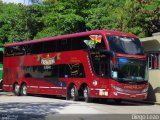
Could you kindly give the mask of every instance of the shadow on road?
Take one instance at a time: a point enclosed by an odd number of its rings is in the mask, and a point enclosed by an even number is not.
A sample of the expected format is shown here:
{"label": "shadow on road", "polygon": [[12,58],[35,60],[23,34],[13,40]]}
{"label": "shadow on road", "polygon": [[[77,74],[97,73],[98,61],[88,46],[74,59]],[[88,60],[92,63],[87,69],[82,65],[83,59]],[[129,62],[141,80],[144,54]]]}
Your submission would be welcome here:
{"label": "shadow on road", "polygon": [[31,103],[0,103],[0,119],[8,120],[13,119],[18,120],[16,119],[21,120],[30,120],[35,119],[35,120],[40,118],[41,119],[45,119],[45,116],[48,115],[52,115],[57,114],[59,110],[61,110],[65,107],[69,105],[71,103],[36,103],[38,102],[34,103],[35,102]]}
{"label": "shadow on road", "polygon": [[150,106],[155,104],[153,103],[148,103],[141,101],[126,100],[122,100],[121,102],[117,102],[111,99],[95,99],[94,98],[93,103],[100,104],[108,105],[121,106]]}
{"label": "shadow on road", "polygon": [[[123,106],[150,106],[155,104],[153,103],[148,103],[141,101],[126,100],[122,100],[122,102],[119,102],[121,103],[115,101],[111,99],[93,99],[91,103],[108,105]],[[66,100],[66,98],[64,97],[59,96],[47,95],[29,95],[31,96],[35,96],[48,98],[57,99],[58,101],[58,99],[62,100]],[[85,100],[82,99],[78,100],[83,102]]]}
{"label": "shadow on road", "polygon": [[[122,100],[122,102],[118,103],[120,102],[115,102],[114,100],[110,99],[93,99],[91,103],[100,104],[108,105],[121,106],[150,106],[155,104],[153,103],[149,103],[141,101],[126,100]],[[29,94],[29,96],[40,97],[55,99],[60,100],[64,100],[65,102],[66,98],[64,97],[53,95],[41,95]],[[0,96],[13,96],[13,93],[7,92],[0,92]],[[78,101],[82,102],[85,100],[81,99]],[[0,109],[1,111],[1,107],[0,105]]]}

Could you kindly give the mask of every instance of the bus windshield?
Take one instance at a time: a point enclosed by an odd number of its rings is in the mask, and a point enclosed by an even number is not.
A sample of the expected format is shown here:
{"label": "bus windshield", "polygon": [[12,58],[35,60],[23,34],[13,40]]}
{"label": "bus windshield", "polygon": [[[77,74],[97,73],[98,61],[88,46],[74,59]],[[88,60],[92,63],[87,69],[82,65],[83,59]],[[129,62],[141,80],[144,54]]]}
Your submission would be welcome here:
{"label": "bus windshield", "polygon": [[114,74],[114,78],[116,73],[116,75],[117,79],[122,82],[132,82],[136,83],[143,82],[147,81],[147,66],[145,61],[143,60],[132,59],[124,58],[118,58],[118,67],[117,71],[112,70],[114,71],[112,71],[112,77]]}
{"label": "bus windshield", "polygon": [[110,50],[117,53],[128,54],[141,55],[143,54],[143,50],[139,39],[137,38],[133,38],[129,37],[121,36],[107,35],[107,39],[109,44]]}

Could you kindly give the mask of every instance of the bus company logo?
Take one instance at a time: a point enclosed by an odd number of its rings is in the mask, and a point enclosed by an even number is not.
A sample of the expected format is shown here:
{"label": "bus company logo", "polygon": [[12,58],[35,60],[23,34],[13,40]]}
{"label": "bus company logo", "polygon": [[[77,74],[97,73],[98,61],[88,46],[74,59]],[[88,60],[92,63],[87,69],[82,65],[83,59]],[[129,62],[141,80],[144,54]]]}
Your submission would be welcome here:
{"label": "bus company logo", "polygon": [[144,86],[141,86],[136,85],[132,86],[124,86],[124,89],[135,90],[139,90],[144,89]]}
{"label": "bus company logo", "polygon": [[42,58],[41,56],[39,57],[38,55],[38,58],[41,64],[44,65],[51,65],[55,64],[57,60],[60,60],[60,53],[57,53],[54,57],[50,57],[49,53],[46,58]]}

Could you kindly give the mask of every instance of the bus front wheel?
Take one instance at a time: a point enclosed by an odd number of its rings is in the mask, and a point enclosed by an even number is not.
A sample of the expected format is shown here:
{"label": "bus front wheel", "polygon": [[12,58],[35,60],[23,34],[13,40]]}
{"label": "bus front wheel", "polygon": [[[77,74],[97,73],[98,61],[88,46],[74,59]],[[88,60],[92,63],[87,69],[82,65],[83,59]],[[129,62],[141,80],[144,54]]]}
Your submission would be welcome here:
{"label": "bus front wheel", "polygon": [[89,96],[89,87],[87,86],[85,86],[83,90],[83,94],[85,102],[88,102],[86,103],[91,102],[91,98]]}
{"label": "bus front wheel", "polygon": [[20,92],[22,96],[26,96],[27,94],[27,88],[26,84],[23,84],[21,87]]}

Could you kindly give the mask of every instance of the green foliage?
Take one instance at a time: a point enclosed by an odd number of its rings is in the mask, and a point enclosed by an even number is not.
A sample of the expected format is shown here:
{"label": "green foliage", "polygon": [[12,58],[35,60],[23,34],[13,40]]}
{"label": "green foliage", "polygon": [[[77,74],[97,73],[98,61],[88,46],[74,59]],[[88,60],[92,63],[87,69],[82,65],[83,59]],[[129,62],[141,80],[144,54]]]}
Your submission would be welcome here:
{"label": "green foliage", "polygon": [[140,37],[151,36],[155,32],[160,32],[160,0],[119,0],[121,1],[113,0],[54,0],[43,0],[43,3],[41,5],[41,0],[32,0],[32,2],[38,4],[29,5],[15,4],[11,3],[7,4],[0,1],[0,45],[8,43],[23,41],[34,39],[38,39],[53,36],[66,34],[84,31],[98,29],[105,29],[122,31],[136,34]]}
{"label": "green foliage", "polygon": [[2,4],[1,2],[2,7],[0,9],[1,13],[0,18],[0,43],[3,44],[15,42],[25,41],[26,40],[33,39],[35,35],[36,35],[38,31],[41,31],[43,24],[38,18],[42,16],[41,12],[42,12],[41,6],[34,5],[32,6],[25,6],[21,4],[15,4],[11,3],[7,4]]}

